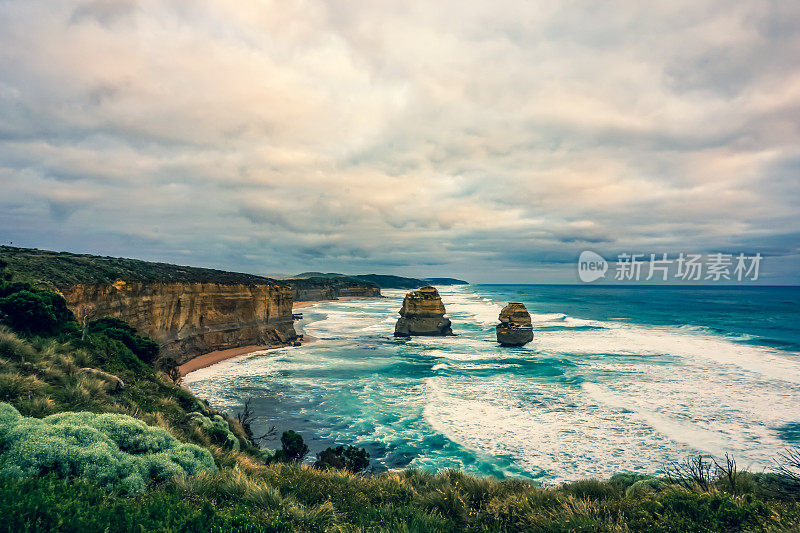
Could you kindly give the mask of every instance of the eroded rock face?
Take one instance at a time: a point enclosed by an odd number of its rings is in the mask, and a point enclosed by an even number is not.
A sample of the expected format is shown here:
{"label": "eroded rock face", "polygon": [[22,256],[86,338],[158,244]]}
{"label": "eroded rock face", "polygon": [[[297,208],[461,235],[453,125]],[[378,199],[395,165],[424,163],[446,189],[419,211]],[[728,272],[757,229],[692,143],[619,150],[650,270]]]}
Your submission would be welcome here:
{"label": "eroded rock face", "polygon": [[497,341],[504,346],[520,346],[528,343],[533,340],[533,334],[531,318],[525,306],[521,303],[512,302],[503,308],[499,316],[500,323],[496,327]]}
{"label": "eroded rock face", "polygon": [[171,356],[180,364],[197,355],[211,351],[250,345],[265,345],[291,342],[296,336],[292,318],[292,287],[274,284],[166,283],[144,282],[126,282],[121,280],[111,284],[91,284],[66,287],[60,291],[80,322],[83,318],[89,321],[106,316],[116,317],[125,321],[160,344],[162,356]]}
{"label": "eroded rock face", "polygon": [[400,313],[401,317],[397,322],[394,335],[400,337],[417,336],[442,336],[453,335],[450,320],[443,316],[446,312],[438,291],[433,287],[427,286],[406,294]]}
{"label": "eroded rock face", "polygon": [[292,287],[295,302],[335,300],[341,297],[381,297],[380,288],[376,285],[368,283],[363,283],[335,278],[304,278],[306,279],[288,280],[285,282]]}

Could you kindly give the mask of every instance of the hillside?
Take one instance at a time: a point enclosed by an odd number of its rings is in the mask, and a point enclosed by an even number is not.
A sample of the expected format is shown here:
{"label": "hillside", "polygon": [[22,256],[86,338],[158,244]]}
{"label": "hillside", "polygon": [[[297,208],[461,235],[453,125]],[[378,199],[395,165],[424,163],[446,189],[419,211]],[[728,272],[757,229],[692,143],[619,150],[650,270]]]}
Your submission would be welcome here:
{"label": "hillside", "polygon": [[58,288],[82,284],[95,284],[112,283],[118,279],[128,282],[195,283],[214,283],[226,285],[236,284],[249,285],[269,283],[279,285],[283,282],[261,276],[204,268],[177,265],[131,259],[12,247],[0,245],[0,260],[7,262],[6,270],[13,275],[15,280],[49,285]]}
{"label": "hillside", "polygon": [[293,280],[304,279],[329,279],[354,280],[374,284],[382,289],[415,289],[427,285],[466,285],[468,282],[454,278],[416,278],[391,275],[370,274],[356,275],[348,275],[336,273],[304,272],[293,277],[289,282],[293,284]]}
{"label": "hillside", "polygon": [[433,278],[424,278],[423,282],[424,281],[429,284],[434,286],[438,285],[442,286],[455,285],[466,285],[470,284],[466,281],[455,278],[443,277],[435,277]]}

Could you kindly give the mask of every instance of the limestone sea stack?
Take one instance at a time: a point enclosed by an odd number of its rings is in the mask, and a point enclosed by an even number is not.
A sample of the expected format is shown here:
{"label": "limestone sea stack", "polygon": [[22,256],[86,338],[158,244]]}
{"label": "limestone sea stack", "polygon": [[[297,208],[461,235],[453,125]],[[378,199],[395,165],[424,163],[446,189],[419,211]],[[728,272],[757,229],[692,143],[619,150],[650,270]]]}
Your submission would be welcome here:
{"label": "limestone sea stack", "polygon": [[501,323],[496,326],[497,341],[503,346],[521,346],[532,341],[533,335],[531,317],[523,303],[511,302],[500,311],[499,319]]}
{"label": "limestone sea stack", "polygon": [[444,318],[445,309],[437,289],[431,286],[427,286],[406,294],[400,313],[401,317],[397,322],[394,335],[398,337],[421,336],[444,336],[453,335],[450,319]]}

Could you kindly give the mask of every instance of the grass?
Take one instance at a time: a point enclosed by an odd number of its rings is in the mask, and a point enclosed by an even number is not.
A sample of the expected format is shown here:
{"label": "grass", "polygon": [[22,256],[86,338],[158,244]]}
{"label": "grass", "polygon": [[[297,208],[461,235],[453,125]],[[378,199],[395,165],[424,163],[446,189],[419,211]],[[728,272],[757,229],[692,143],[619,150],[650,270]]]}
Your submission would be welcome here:
{"label": "grass", "polygon": [[280,281],[261,276],[210,269],[144,261],[124,258],[108,257],[5,246],[0,246],[0,265],[5,264],[4,270],[16,282],[25,282],[51,291],[80,284],[106,284],[121,280],[129,282],[192,283],[205,283],[257,285],[262,284],[291,285],[301,300],[308,291],[330,291],[330,298],[345,294],[354,289],[379,290],[374,278],[384,278],[380,276],[351,277],[338,275],[330,277],[307,277]]}
{"label": "grass", "polygon": [[127,497],[100,489],[96,484],[77,478],[62,480],[50,476],[17,480],[0,477],[0,514],[12,518],[0,524],[0,531],[51,529],[43,526],[59,523],[62,530],[101,531],[107,528],[116,531],[414,531],[449,532],[524,531],[539,532],[566,531],[785,531],[800,528],[800,515],[796,502],[760,499],[751,494],[735,495],[724,491],[696,492],[674,489],[653,493],[645,497],[630,498],[607,482],[594,482],[604,488],[589,495],[577,496],[575,483],[555,488],[539,488],[523,482],[481,479],[450,471],[434,475],[413,470],[370,477],[359,477],[339,471],[320,471],[304,465],[257,466],[245,460],[214,474],[180,478],[159,485],[141,496]]}

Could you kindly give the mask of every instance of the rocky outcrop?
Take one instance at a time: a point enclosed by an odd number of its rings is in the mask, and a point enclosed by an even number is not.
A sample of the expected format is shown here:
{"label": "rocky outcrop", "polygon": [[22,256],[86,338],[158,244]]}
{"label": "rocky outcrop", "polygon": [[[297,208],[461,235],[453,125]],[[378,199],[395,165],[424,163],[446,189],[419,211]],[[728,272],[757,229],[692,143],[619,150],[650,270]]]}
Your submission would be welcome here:
{"label": "rocky outcrop", "polygon": [[423,336],[440,336],[453,335],[450,320],[443,316],[446,312],[438,291],[433,287],[427,286],[406,294],[400,312],[401,318],[397,320],[394,336],[405,337],[416,335]]}
{"label": "rocky outcrop", "polygon": [[88,321],[107,316],[120,318],[159,343],[162,356],[171,356],[180,364],[202,353],[242,346],[288,343],[296,337],[292,317],[292,290],[290,286],[274,283],[165,283],[147,281],[127,282],[120,280],[113,283],[79,284],[59,289],[79,321]]}
{"label": "rocky outcrop", "polygon": [[533,332],[530,314],[522,303],[511,302],[503,308],[499,316],[500,323],[496,327],[497,341],[503,346],[520,346],[528,343],[533,340]]}

